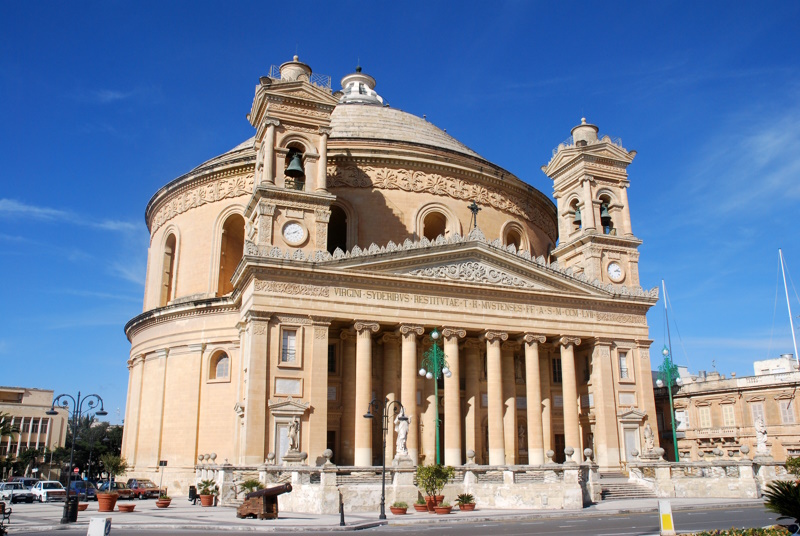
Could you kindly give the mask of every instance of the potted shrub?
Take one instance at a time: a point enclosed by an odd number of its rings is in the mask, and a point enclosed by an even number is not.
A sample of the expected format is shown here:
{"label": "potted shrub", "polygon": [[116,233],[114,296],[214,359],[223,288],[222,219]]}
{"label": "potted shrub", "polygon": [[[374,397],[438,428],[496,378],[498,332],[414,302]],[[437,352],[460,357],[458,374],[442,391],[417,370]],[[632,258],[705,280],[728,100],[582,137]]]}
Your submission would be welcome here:
{"label": "potted shrub", "polygon": [[171,497],[167,495],[162,491],[156,501],[156,506],[159,508],[168,508],[171,503]]}
{"label": "potted shrub", "polygon": [[417,500],[414,506],[415,511],[420,512],[427,512],[428,508],[425,500],[421,495]]}
{"label": "potted shrub", "polygon": [[201,505],[205,507],[210,507],[215,505],[215,499],[218,492],[218,487],[213,479],[207,479],[200,482],[198,486],[198,492],[200,496]]}
{"label": "potted shrub", "polygon": [[130,513],[134,511],[136,505],[134,504],[119,504],[117,507],[119,511],[119,512]]}
{"label": "potted shrub", "polygon": [[456,503],[461,511],[472,511],[475,509],[475,505],[474,496],[468,493],[463,493],[458,495]]}
{"label": "potted shrub", "polygon": [[78,511],[85,511],[88,507],[89,504],[87,503],[79,503],[78,506]]}
{"label": "potted shrub", "polygon": [[429,511],[433,512],[433,506],[442,502],[444,497],[441,493],[448,481],[452,479],[454,475],[454,468],[449,466],[444,466],[436,464],[430,465],[421,465],[417,467],[417,483],[423,488],[426,498],[426,502],[429,506]]}
{"label": "potted shrub", "polygon": [[[128,469],[128,465],[126,461],[123,457],[108,453],[101,456],[101,461],[108,475],[109,486],[109,490],[111,490],[110,482],[117,476],[122,474]],[[119,495],[113,491],[102,492],[98,491],[96,495],[98,503],[98,512],[113,512]]]}
{"label": "potted shrub", "polygon": [[445,502],[441,502],[441,503],[435,506],[434,509],[436,514],[442,515],[446,514],[450,514],[452,510],[452,506],[449,503]]}
{"label": "potted shrub", "polygon": [[390,507],[390,511],[395,515],[402,515],[406,514],[408,506],[406,502],[400,501],[395,501]]}
{"label": "potted shrub", "polygon": [[248,479],[240,484],[241,491],[246,494],[259,490],[264,489],[264,485],[260,481],[256,479]]}

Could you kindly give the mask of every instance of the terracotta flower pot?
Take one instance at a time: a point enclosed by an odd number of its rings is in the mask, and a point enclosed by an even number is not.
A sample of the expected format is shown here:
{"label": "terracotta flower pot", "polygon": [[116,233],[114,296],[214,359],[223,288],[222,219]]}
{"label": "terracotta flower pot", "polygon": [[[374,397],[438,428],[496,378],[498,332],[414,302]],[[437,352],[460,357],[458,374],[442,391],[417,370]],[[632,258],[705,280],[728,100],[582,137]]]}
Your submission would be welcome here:
{"label": "terracotta flower pot", "polygon": [[78,506],[78,511],[85,511],[88,507],[89,504],[87,503],[79,503]]}
{"label": "terracotta flower pot", "polygon": [[403,515],[407,513],[407,508],[401,508],[390,506],[390,510],[392,514],[397,515]]}
{"label": "terracotta flower pot", "polygon": [[436,495],[435,497],[436,503],[434,504],[439,505],[444,501],[444,495]]}
{"label": "terracotta flower pot", "polygon": [[434,513],[434,508],[436,505],[436,501],[434,496],[426,496],[425,499],[427,511],[431,513]]}
{"label": "terracotta flower pot", "polygon": [[427,504],[413,504],[415,511],[420,512],[427,512],[428,510]]}
{"label": "terracotta flower pot", "polygon": [[467,512],[468,511],[474,511],[476,506],[475,503],[470,503],[468,504],[460,504],[459,506],[459,510]]}
{"label": "terracotta flower pot", "polygon": [[136,506],[135,504],[119,504],[117,507],[119,511],[125,513],[129,513],[133,512]]}
{"label": "terracotta flower pot", "polygon": [[437,514],[441,515],[450,514],[452,510],[452,506],[443,507],[441,506],[436,506],[434,509],[436,514]]}
{"label": "terracotta flower pot", "polygon": [[200,495],[201,506],[206,507],[210,507],[214,506],[214,495]]}
{"label": "terracotta flower pot", "polygon": [[168,508],[171,503],[171,499],[157,499],[156,502],[156,506],[159,508]]}
{"label": "terracotta flower pot", "polygon": [[114,493],[97,493],[96,495],[98,503],[98,512],[113,512],[118,498],[118,494]]}

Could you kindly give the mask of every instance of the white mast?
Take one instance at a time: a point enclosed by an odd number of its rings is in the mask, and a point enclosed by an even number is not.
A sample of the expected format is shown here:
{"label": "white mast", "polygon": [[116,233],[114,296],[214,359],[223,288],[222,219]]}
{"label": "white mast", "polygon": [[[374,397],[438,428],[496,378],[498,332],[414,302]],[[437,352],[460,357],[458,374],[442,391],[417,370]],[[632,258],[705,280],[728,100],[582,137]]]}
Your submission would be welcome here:
{"label": "white mast", "polygon": [[800,367],[800,355],[798,355],[798,350],[794,326],[793,321],[791,308],[785,274],[784,261],[781,249],[779,247],[779,253],[781,264],[781,268],[783,277],[788,311],[789,315],[790,325],[794,348],[794,356]]}

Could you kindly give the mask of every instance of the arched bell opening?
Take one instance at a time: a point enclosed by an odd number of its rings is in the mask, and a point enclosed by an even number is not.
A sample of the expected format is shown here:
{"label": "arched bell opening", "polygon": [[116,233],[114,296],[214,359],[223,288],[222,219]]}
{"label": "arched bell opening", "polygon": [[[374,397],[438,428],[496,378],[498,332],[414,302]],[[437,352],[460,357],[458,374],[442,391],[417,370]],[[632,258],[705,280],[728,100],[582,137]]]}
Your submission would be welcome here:
{"label": "arched bell opening", "polygon": [[285,160],[286,164],[284,171],[284,184],[287,189],[298,190],[305,190],[305,182],[304,153],[302,148],[290,146]]}
{"label": "arched bell opening", "polygon": [[571,202],[570,207],[570,213],[572,216],[571,225],[572,223],[572,232],[582,229],[582,217],[581,210],[577,199]]}
{"label": "arched bell opening", "polygon": [[343,252],[348,250],[348,245],[347,241],[348,235],[348,221],[347,214],[343,208],[337,205],[332,205],[330,219],[328,225],[327,250],[332,255],[338,247]]}
{"label": "arched bell opening", "polygon": [[614,235],[616,231],[610,211],[611,200],[609,196],[605,195],[601,195],[599,199],[600,201],[600,220],[604,235],[605,234]]}
{"label": "arched bell opening", "polygon": [[423,236],[429,240],[434,241],[439,235],[445,235],[446,233],[448,223],[445,215],[439,212],[433,211],[426,215],[423,221]]}

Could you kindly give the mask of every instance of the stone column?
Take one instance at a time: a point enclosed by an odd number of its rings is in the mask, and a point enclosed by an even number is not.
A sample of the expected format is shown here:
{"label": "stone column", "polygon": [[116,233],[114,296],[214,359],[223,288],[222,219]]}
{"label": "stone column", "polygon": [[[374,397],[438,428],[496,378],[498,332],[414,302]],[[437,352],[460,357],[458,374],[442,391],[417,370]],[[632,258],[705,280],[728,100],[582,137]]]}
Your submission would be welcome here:
{"label": "stone column", "polygon": [[465,447],[467,451],[472,450],[479,456],[480,415],[481,398],[480,389],[480,371],[481,367],[480,354],[481,341],[474,339],[469,339],[464,342],[465,354],[464,364],[466,380],[466,413],[464,417]]}
{"label": "stone column", "polygon": [[342,404],[342,413],[340,423],[340,442],[341,454],[336,454],[340,465],[353,465],[355,441],[355,417],[357,413],[355,408],[356,362],[356,338],[354,330],[343,330],[340,335],[342,342],[342,383],[340,397]]}
{"label": "stone column", "polygon": [[417,380],[418,372],[417,349],[417,337],[423,334],[423,327],[418,325],[402,324],[399,329],[402,339],[401,388],[401,400],[407,415],[411,418],[407,440],[407,448],[411,459],[417,465],[419,457],[419,417],[417,405]]}
{"label": "stone column", "polygon": [[[381,339],[384,347],[383,372],[383,389],[384,397],[391,402],[399,399],[398,392],[398,379],[399,373],[398,369],[400,337],[395,333],[385,333]],[[389,425],[386,437],[386,449],[385,453],[387,464],[394,458],[395,445],[394,414],[392,410],[396,405],[392,405],[392,409],[389,410]]]}
{"label": "stone column", "polygon": [[591,178],[587,177],[583,179],[583,191],[584,209],[581,214],[582,218],[582,226],[584,230],[589,229],[595,229],[595,220],[594,207],[591,189]]}
{"label": "stone column", "polygon": [[518,423],[516,405],[516,389],[514,355],[519,346],[516,342],[508,341],[501,344],[502,368],[504,373],[502,378],[503,400],[503,421],[505,460],[505,465],[516,465],[518,461]]}
{"label": "stone column", "polygon": [[248,340],[246,345],[247,353],[243,358],[246,370],[246,390],[244,398],[245,415],[242,433],[243,441],[243,450],[242,461],[243,465],[257,465],[263,463],[266,457],[265,449],[267,442],[267,416],[266,411],[269,394],[268,347],[268,323],[272,313],[257,311],[249,311],[245,317],[244,321],[247,331],[246,336]]}
{"label": "stone column", "polygon": [[262,176],[262,184],[266,184],[275,185],[275,129],[280,123],[278,119],[268,118],[264,121],[267,126],[267,130],[265,138],[262,143],[266,145],[264,152],[264,172]]}
{"label": "stone column", "polygon": [[632,227],[628,202],[627,189],[627,183],[621,186],[619,191],[620,197],[620,201],[623,206],[621,211],[622,215],[622,234],[625,236],[633,236]]}
{"label": "stone column", "polygon": [[328,137],[331,132],[331,128],[327,127],[319,127],[320,136],[319,159],[317,164],[318,170],[316,185],[316,192],[327,192],[327,145]]}
{"label": "stone column", "polygon": [[527,333],[520,339],[524,343],[525,355],[528,438],[528,448],[529,464],[535,465],[544,464],[544,452],[542,418],[542,400],[539,355],[539,344],[545,343],[545,336]]}
{"label": "stone column", "polygon": [[322,454],[327,448],[328,414],[328,400],[327,396],[328,384],[328,364],[329,328],[332,318],[311,316],[313,337],[310,341],[312,358],[310,363],[306,362],[306,366],[309,370],[307,391],[309,401],[314,410],[308,414],[308,433],[301,435],[301,439],[307,446],[309,465],[316,465],[318,459],[322,459]]}
{"label": "stone column", "polygon": [[564,422],[565,445],[579,451],[581,443],[580,438],[578,419],[577,382],[575,366],[574,347],[580,344],[580,338],[566,336],[562,336],[559,341],[561,345],[562,387]]}
{"label": "stone column", "polygon": [[500,342],[507,340],[508,334],[504,332],[487,331],[483,336],[487,345],[487,387],[488,405],[489,465],[505,465],[503,406],[502,370]]}
{"label": "stone column", "polygon": [[613,386],[615,381],[611,361],[610,352],[611,340],[595,340],[591,355],[592,365],[592,392],[594,401],[595,425],[594,429],[595,459],[602,470],[620,466],[620,447],[618,438],[615,393]]}
{"label": "stone column", "polygon": [[545,359],[540,359],[540,378],[542,381],[541,387],[542,391],[542,425],[543,449],[545,453],[553,448],[552,440],[553,436],[551,422],[552,403],[551,382],[552,378],[551,367],[551,360],[549,356],[549,350],[545,349],[546,354]]}
{"label": "stone column", "polygon": [[444,433],[444,465],[457,466],[462,465],[461,440],[461,417],[460,372],[458,339],[466,336],[466,331],[460,328],[444,327],[441,332],[444,339],[444,351],[451,375],[450,379],[445,376],[444,381],[445,428]]}
{"label": "stone column", "polygon": [[355,439],[354,466],[372,466],[372,423],[369,419],[365,419],[363,415],[367,410],[372,397],[372,334],[379,330],[379,324],[365,321],[356,321],[354,325],[357,334],[356,349],[355,414]]}

